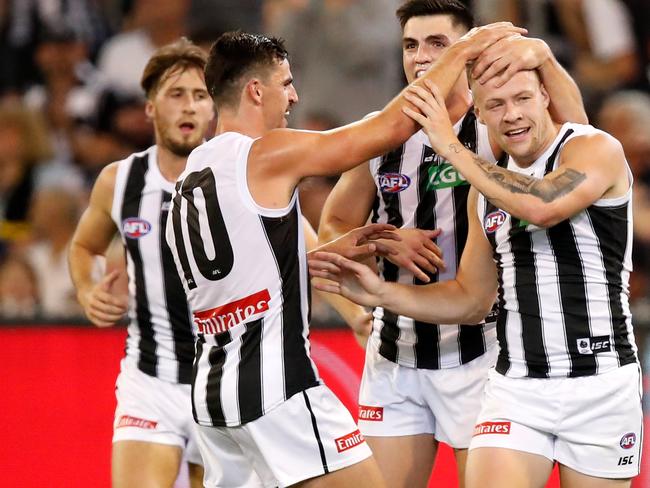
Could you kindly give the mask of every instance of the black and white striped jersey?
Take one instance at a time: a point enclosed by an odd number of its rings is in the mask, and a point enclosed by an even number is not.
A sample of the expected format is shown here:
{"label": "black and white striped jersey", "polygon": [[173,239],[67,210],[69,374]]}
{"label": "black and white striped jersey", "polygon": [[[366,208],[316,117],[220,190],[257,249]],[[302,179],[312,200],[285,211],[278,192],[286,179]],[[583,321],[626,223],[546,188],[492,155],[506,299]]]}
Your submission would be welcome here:
{"label": "black and white striped jersey", "polygon": [[297,191],[285,209],[266,209],[257,205],[248,191],[246,172],[248,155],[253,139],[238,133],[229,132],[219,135],[192,152],[185,171],[177,184],[167,230],[167,235],[188,299],[198,333],[197,352],[193,381],[193,413],[198,424],[210,426],[235,426],[257,419],[297,393],[320,383],[316,368],[310,357],[308,335],[309,291],[305,249]]}
{"label": "black and white striped jersey", "polygon": [[[569,219],[549,228],[540,228],[512,216],[488,202],[481,194],[478,198],[478,214],[486,236],[493,248],[499,279],[499,306],[497,333],[500,348],[496,371],[511,377],[573,377],[599,374],[617,367],[638,361],[629,305],[628,281],[631,270],[632,218],[632,177],[629,171],[630,187],[626,195],[618,198],[598,200]],[[527,168],[521,168],[511,159],[503,162],[510,170],[540,178],[556,168],[563,143],[572,138],[602,132],[588,125],[567,123],[563,125],[557,137],[541,157]]]}
{"label": "black and white striped jersey", "polygon": [[127,361],[132,361],[141,371],[169,382],[190,384],[195,341],[186,297],[165,237],[165,228],[174,184],[166,180],[159,171],[156,145],[147,150],[134,154],[118,163],[112,208],[112,218],[118,228],[126,250],[129,294],[129,321],[126,351]]}
{"label": "black and white striped jersey", "polygon": [[[430,277],[433,282],[454,279],[467,236],[467,198],[470,186],[451,164],[433,152],[426,134],[420,130],[404,144],[391,152],[370,161],[370,171],[377,187],[377,193],[371,221],[392,224],[400,228],[442,229],[442,233],[436,240],[443,251],[447,269]],[[373,341],[379,341],[379,352],[385,358],[404,366],[428,369],[438,369],[456,367],[472,360],[484,353],[496,340],[494,324],[480,325],[442,325],[420,322],[377,307],[374,311]],[[494,160],[484,125],[477,121],[471,109],[454,127],[461,143],[487,160]],[[423,284],[410,272],[384,260],[381,264],[383,278],[393,282]]]}

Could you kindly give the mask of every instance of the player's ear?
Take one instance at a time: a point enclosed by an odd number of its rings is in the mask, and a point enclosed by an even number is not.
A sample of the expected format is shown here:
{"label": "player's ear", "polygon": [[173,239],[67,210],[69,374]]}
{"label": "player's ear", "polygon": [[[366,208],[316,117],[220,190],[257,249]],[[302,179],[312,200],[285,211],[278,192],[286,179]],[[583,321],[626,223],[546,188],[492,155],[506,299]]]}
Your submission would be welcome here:
{"label": "player's ear", "polygon": [[147,100],[145,106],[145,113],[148,120],[153,120],[155,111],[154,104],[150,101],[152,100]]}
{"label": "player's ear", "polygon": [[541,92],[544,104],[545,107],[548,108],[550,103],[550,98],[546,90],[544,85],[541,82],[540,85],[540,92]]}
{"label": "player's ear", "polygon": [[246,83],[245,90],[246,94],[256,105],[260,105],[262,102],[263,89],[262,84],[260,80],[256,78],[252,78]]}

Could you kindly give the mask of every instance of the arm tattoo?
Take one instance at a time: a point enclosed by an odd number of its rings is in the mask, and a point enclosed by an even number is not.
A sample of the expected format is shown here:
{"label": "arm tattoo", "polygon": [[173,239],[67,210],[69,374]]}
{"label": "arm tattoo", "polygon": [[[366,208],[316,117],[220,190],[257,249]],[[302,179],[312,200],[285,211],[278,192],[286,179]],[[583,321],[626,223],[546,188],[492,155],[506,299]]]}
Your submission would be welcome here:
{"label": "arm tattoo", "polygon": [[573,169],[569,168],[550,178],[542,179],[520,174],[510,171],[488,162],[474,154],[474,161],[485,173],[487,177],[512,193],[529,194],[539,198],[547,204],[562,196],[570,192],[586,179],[586,175]]}

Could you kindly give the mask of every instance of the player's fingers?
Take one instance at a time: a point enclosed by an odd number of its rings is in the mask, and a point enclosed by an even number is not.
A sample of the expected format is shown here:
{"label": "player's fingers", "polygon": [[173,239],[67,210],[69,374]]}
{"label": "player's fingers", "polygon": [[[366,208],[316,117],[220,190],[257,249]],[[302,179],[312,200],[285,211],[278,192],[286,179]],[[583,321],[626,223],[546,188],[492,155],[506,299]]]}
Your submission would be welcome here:
{"label": "player's fingers", "polygon": [[320,291],[329,293],[340,294],[340,284],[333,282],[314,282],[313,287]]}
{"label": "player's fingers", "polygon": [[398,254],[400,252],[395,248],[385,243],[379,241],[375,241],[374,243],[376,247],[375,254],[382,256],[387,257]]}
{"label": "player's fingers", "polygon": [[504,85],[508,81],[520,70],[514,63],[511,63],[507,68],[503,70],[496,76],[495,86],[500,87]]}
{"label": "player's fingers", "polygon": [[402,109],[403,113],[412,119],[420,125],[423,127],[428,119],[423,115],[413,110],[408,107],[404,106]]}

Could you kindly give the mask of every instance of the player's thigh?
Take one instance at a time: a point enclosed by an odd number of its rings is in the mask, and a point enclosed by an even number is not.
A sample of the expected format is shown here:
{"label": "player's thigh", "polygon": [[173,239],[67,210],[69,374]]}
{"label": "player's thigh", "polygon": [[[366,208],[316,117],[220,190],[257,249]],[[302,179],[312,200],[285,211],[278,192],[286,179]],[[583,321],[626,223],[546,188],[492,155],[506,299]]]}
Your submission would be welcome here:
{"label": "player's thigh", "polygon": [[298,483],[292,486],[302,488],[378,488],[393,487],[385,482],[375,459],[371,457],[352,465],[336,471]]}
{"label": "player's thigh", "polygon": [[581,488],[585,487],[594,488],[629,488],[631,485],[631,479],[608,479],[589,476],[574,470],[566,466],[560,465],[560,480],[562,488]]}
{"label": "player's thigh", "polygon": [[454,449],[454,454],[456,462],[457,467],[458,485],[459,488],[465,488],[466,486],[465,482],[466,476],[466,468],[467,458],[469,450],[467,449]]}
{"label": "player's thigh", "polygon": [[432,470],[437,450],[437,442],[432,434],[419,434],[404,436],[378,437],[367,436],[366,440],[371,449],[386,483],[390,488],[413,488],[426,487]]}
{"label": "player's thigh", "polygon": [[204,475],[204,468],[202,465],[193,463],[188,463],[188,469],[190,485],[190,488],[201,488],[205,485],[203,483]]}
{"label": "player's thigh", "polygon": [[182,458],[182,449],[177,446],[139,441],[126,440],[113,442],[112,455],[112,488],[171,488],[177,478]]}
{"label": "player's thigh", "polygon": [[466,466],[465,487],[470,488],[543,488],[551,473],[553,466],[553,461],[544,456],[511,449],[488,447],[481,447],[469,451]]}

